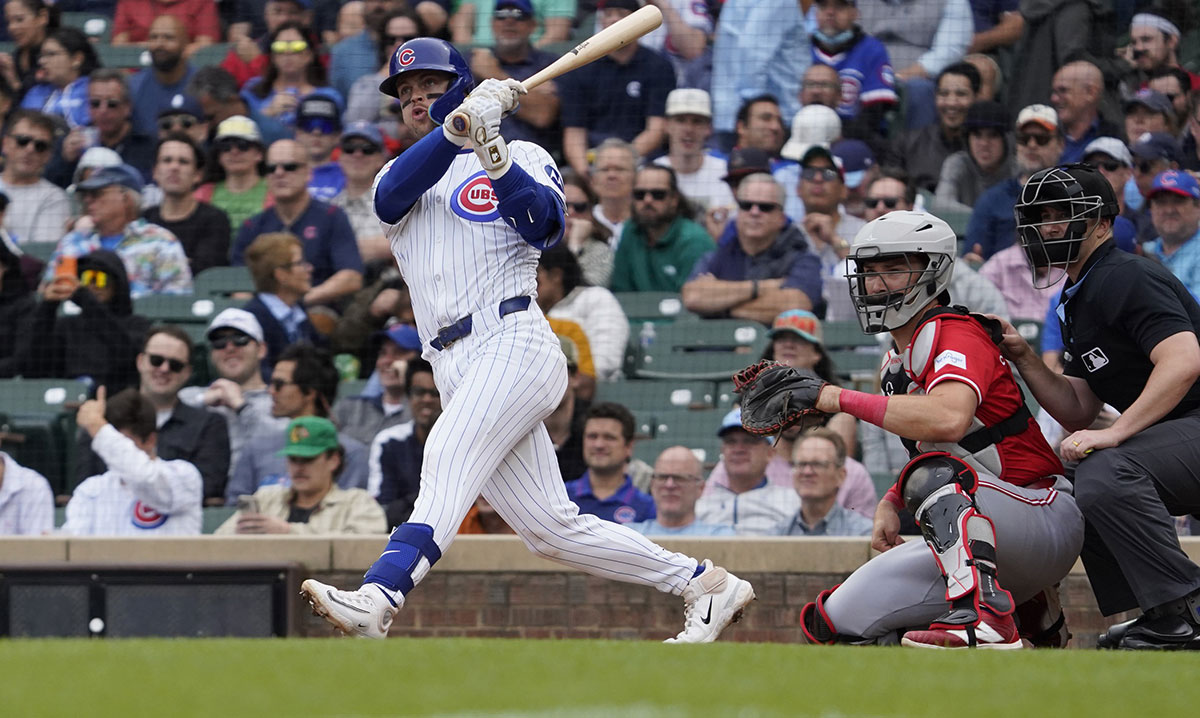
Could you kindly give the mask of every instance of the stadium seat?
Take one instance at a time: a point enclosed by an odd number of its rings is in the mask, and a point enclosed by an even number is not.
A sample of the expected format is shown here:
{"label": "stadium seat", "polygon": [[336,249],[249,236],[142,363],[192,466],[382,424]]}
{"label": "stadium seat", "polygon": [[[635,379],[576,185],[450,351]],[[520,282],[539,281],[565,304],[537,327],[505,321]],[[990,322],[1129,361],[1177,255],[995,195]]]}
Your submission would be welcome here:
{"label": "stadium seat", "polygon": [[[78,405],[88,397],[89,389],[85,382],[72,379],[0,379],[0,408],[7,418],[0,428],[7,435],[0,445],[21,464],[37,471],[47,478],[56,494],[66,491],[69,450],[66,442],[74,442],[74,427],[73,414]],[[62,419],[62,414],[67,414],[69,420]]]}
{"label": "stadium seat", "polygon": [[878,381],[880,364],[882,357],[880,353],[866,353],[853,350],[837,350],[829,352],[836,376],[843,382],[856,389],[863,390],[872,390]]}
{"label": "stadium seat", "polygon": [[659,322],[667,322],[685,318],[697,318],[694,314],[686,310],[678,293],[666,292],[620,292],[614,294],[630,322],[639,324],[646,321]]}
{"label": "stadium seat", "polygon": [[238,292],[255,292],[254,283],[247,267],[211,267],[200,272],[194,279],[194,295],[198,297],[227,297]]}
{"label": "stadium seat", "polygon": [[664,450],[673,446],[683,445],[691,449],[701,463],[706,473],[720,459],[720,441],[715,435],[709,438],[696,438],[688,440],[668,439],[646,439],[635,442],[633,450],[634,457],[643,461],[652,466],[659,455]]}
{"label": "stadium seat", "polygon": [[48,262],[53,255],[57,247],[57,243],[53,242],[28,242],[20,245],[21,251],[26,254],[43,262]]}
{"label": "stadium seat", "polygon": [[204,507],[202,511],[202,533],[206,535],[212,534],[231,516],[236,512],[236,506],[218,506],[216,507]]}
{"label": "stadium seat", "polygon": [[937,199],[929,190],[920,190],[919,194],[924,198],[924,209],[942,219],[952,228],[959,239],[965,239],[972,212],[971,208],[956,202],[949,202]]}
{"label": "stadium seat", "polygon": [[714,384],[705,381],[633,380],[635,381],[601,382],[597,384],[596,401],[606,401],[618,403],[632,410],[654,410],[673,408],[710,408],[714,406]]}
{"label": "stadium seat", "polygon": [[369,380],[361,379],[355,379],[353,380],[343,380],[339,382],[337,390],[337,398],[353,397],[361,395]]}
{"label": "stadium seat", "polygon": [[646,379],[704,379],[718,381],[728,380],[730,376],[758,360],[767,344],[766,328],[755,322],[726,319],[711,319],[679,322],[659,325],[649,346],[641,347],[634,366],[634,376]]}
{"label": "stadium seat", "polygon": [[144,296],[134,300],[134,312],[156,322],[180,324],[198,324],[205,325],[218,313],[227,307],[241,307],[245,302],[224,298],[199,295],[166,295],[159,294]]}
{"label": "stadium seat", "polygon": [[97,48],[110,45],[111,41],[113,21],[109,16],[92,12],[63,12],[60,17],[60,25],[64,27],[71,27],[82,31],[97,43]]}
{"label": "stadium seat", "polygon": [[864,347],[878,350],[879,345],[875,336],[864,333],[858,321],[828,321],[823,324],[823,343],[827,350],[851,349],[860,347]]}
{"label": "stadium seat", "polygon": [[116,47],[105,44],[97,44],[96,48],[100,61],[104,67],[122,69],[139,69],[149,64],[149,52],[144,48],[136,46],[122,46]]}
{"label": "stadium seat", "polygon": [[1041,352],[1041,339],[1044,327],[1044,322],[1033,320],[1014,321],[1014,327],[1017,331],[1039,355]]}
{"label": "stadium seat", "polygon": [[714,408],[697,410],[681,409],[661,409],[654,412],[654,428],[653,435],[655,439],[665,439],[691,446],[691,442],[711,443],[709,439],[716,439],[716,433],[728,410]]}
{"label": "stadium seat", "polygon": [[229,43],[215,43],[199,49],[193,53],[189,60],[190,64],[194,67],[218,66],[228,53],[232,45]]}

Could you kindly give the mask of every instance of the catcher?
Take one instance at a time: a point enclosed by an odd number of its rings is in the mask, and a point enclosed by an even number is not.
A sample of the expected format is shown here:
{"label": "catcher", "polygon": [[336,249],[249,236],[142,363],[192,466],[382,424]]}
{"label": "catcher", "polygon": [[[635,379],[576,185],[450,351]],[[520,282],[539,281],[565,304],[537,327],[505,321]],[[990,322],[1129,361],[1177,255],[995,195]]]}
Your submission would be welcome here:
{"label": "catcher", "polygon": [[[948,292],[956,247],[955,234],[945,222],[928,213],[899,211],[880,216],[858,232],[850,257],[849,289],[862,328],[868,335],[888,331],[894,343],[880,367],[883,396],[842,389],[772,362],[753,366],[736,376],[745,428],[753,433],[770,434],[825,413],[844,412],[900,435],[913,457],[876,508],[871,546],[882,553],[855,571],[843,584],[824,591],[801,611],[802,630],[811,643],[903,644],[914,647],[1020,649],[1023,635],[1034,645],[1064,645],[1068,636],[1053,587],[1076,562],[1083,539],[1083,523],[1058,459],[1044,439],[999,348],[1000,323],[951,305]],[[899,510],[911,510],[927,545],[901,539]],[[1028,602],[1019,615],[1024,629],[1019,633],[1013,614],[1016,606]]]}

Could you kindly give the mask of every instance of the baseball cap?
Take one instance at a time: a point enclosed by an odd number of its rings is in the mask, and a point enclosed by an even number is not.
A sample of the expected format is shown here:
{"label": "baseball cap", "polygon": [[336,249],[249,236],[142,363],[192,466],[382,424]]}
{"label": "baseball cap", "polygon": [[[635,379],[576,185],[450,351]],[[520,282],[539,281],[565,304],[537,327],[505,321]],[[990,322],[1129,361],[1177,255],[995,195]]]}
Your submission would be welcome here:
{"label": "baseball cap", "polygon": [[241,115],[234,115],[224,120],[218,125],[214,141],[229,138],[238,138],[257,143],[262,145],[262,135],[256,123],[248,117]]}
{"label": "baseball cap", "polygon": [[[739,429],[745,431],[741,421],[741,412],[740,407],[736,407],[724,416],[717,432],[717,437],[722,437],[730,431],[735,429]],[[763,442],[767,441],[764,437]]]}
{"label": "baseball cap", "polygon": [[1180,146],[1177,140],[1170,133],[1154,132],[1142,133],[1130,147],[1131,154],[1138,158],[1148,160],[1157,160],[1162,159],[1182,164],[1184,160]]}
{"label": "baseball cap", "polygon": [[183,114],[191,116],[197,119],[204,119],[205,115],[199,101],[189,95],[177,93],[160,106],[158,117],[161,118],[166,116]]}
{"label": "baseball cap", "polygon": [[1200,183],[1189,172],[1181,170],[1168,170],[1158,174],[1154,179],[1152,187],[1146,198],[1150,199],[1161,193],[1170,193],[1196,200],[1200,200]]}
{"label": "baseball cap", "polygon": [[209,338],[219,330],[229,328],[236,330],[250,337],[260,344],[264,343],[264,335],[261,325],[256,317],[251,313],[243,309],[235,308],[227,308],[219,313],[211,322],[205,336]]}
{"label": "baseball cap", "polygon": [[825,106],[809,104],[798,111],[792,121],[790,137],[781,150],[781,157],[798,161],[812,145],[820,144],[828,147],[831,143],[840,138],[842,130],[841,119],[833,109]]}
{"label": "baseball cap", "polygon": [[77,185],[77,191],[90,191],[97,190],[114,185],[119,185],[140,193],[145,186],[140,172],[135,168],[125,163],[110,167],[103,167],[97,170],[87,179]]}
{"label": "baseball cap", "polygon": [[783,333],[792,333],[813,344],[819,346],[823,346],[822,335],[822,324],[815,314],[806,310],[794,309],[785,311],[778,315],[774,321],[771,329],[768,334],[769,339],[773,339]]}
{"label": "baseball cap", "polygon": [[384,145],[383,137],[380,131],[373,123],[362,121],[357,121],[349,124],[343,131],[341,136],[343,140],[354,137],[365,139],[381,149]]}
{"label": "baseball cap", "polygon": [[829,148],[823,145],[813,145],[804,153],[800,160],[800,167],[806,167],[813,161],[819,158],[824,158],[828,160],[838,172],[838,173],[844,184],[846,180],[846,175],[839,158],[834,155]]}
{"label": "baseball cap", "polygon": [[711,103],[711,97],[706,90],[692,88],[682,88],[671,91],[666,98],[665,116],[669,117],[677,115],[697,115],[712,119]]}
{"label": "baseball cap", "polygon": [[341,111],[338,102],[327,94],[319,93],[312,93],[300,99],[296,111],[296,128],[303,131],[320,131],[326,134],[331,134],[342,130]]}
{"label": "baseball cap", "polygon": [[390,340],[402,349],[412,351],[421,351],[421,342],[416,328],[410,325],[401,323],[397,323],[385,329],[375,333],[375,338]]}
{"label": "baseball cap", "polygon": [[1148,88],[1142,88],[1124,102],[1123,107],[1124,112],[1128,113],[1134,108],[1139,106],[1147,108],[1154,112],[1170,117],[1174,114],[1174,109],[1169,99],[1163,94]]}
{"label": "baseball cap", "polygon": [[770,173],[771,156],[765,151],[755,148],[735,148],[730,154],[727,164],[727,174],[722,178],[726,182],[737,181],[751,174],[761,172]]}
{"label": "baseball cap", "polygon": [[614,9],[624,9],[634,11],[640,9],[642,3],[637,0],[600,0],[597,6],[597,10]]}
{"label": "baseball cap", "polygon": [[530,0],[496,0],[494,8],[498,10],[505,8],[512,8],[520,10],[526,17],[531,17],[535,14],[534,9]]}
{"label": "baseball cap", "polygon": [[1009,115],[1005,106],[998,102],[984,100],[972,103],[968,108],[963,124],[967,130],[981,128],[990,128],[1005,130],[1009,127]]}
{"label": "baseball cap", "polygon": [[835,160],[840,161],[840,168],[843,173],[845,185],[852,189],[859,187],[862,183],[868,170],[875,165],[875,157],[869,146],[861,140],[853,139],[844,139],[834,143],[830,149]]}
{"label": "baseball cap", "polygon": [[1088,144],[1081,155],[1086,158],[1094,154],[1103,154],[1121,163],[1127,167],[1132,167],[1133,161],[1128,147],[1120,140],[1113,137],[1099,137]]}
{"label": "baseball cap", "polygon": [[305,458],[312,458],[339,447],[340,443],[335,425],[329,419],[313,416],[303,416],[292,420],[288,425],[285,432],[286,442],[284,447],[278,451],[276,455]]}
{"label": "baseball cap", "polygon": [[1014,127],[1018,130],[1029,123],[1035,123],[1052,132],[1057,132],[1059,125],[1057,112],[1051,107],[1043,104],[1034,104],[1021,109]]}

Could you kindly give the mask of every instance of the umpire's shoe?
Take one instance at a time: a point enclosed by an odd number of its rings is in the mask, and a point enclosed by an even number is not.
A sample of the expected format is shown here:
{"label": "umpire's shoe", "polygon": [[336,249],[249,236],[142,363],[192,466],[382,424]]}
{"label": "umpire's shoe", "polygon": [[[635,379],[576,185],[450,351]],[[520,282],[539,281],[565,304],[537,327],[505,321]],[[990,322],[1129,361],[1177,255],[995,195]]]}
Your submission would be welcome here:
{"label": "umpire's shoe", "polygon": [[1191,595],[1151,609],[1137,619],[1114,625],[1098,638],[1098,647],[1104,649],[1143,650],[1200,650],[1200,619],[1197,614],[1200,610],[1200,591]]}
{"label": "umpire's shoe", "polygon": [[343,591],[309,578],[302,583],[301,593],[309,602],[315,615],[320,616],[345,635],[364,638],[382,639],[387,637],[388,630],[396,613],[403,604],[403,596],[397,603],[376,584],[366,584],[356,591]]}
{"label": "umpire's shoe", "polygon": [[714,641],[727,626],[740,620],[746,606],[755,599],[755,593],[750,583],[737,577],[720,567],[716,567],[706,558],[702,564],[704,570],[688,582],[682,594],[685,601],[685,627],[678,635],[663,642],[668,643],[706,643]]}

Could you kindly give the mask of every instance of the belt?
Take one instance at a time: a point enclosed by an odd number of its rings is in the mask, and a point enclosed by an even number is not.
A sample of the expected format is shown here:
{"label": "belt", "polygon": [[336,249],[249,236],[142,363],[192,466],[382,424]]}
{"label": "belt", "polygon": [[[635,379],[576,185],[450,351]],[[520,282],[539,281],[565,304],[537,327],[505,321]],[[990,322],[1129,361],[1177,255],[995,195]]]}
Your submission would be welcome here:
{"label": "belt", "polygon": [[[430,346],[439,351],[446,349],[455,342],[471,334],[472,330],[472,315],[467,315],[449,325],[438,330],[436,337],[429,342]],[[531,302],[531,296],[519,296],[503,300],[499,305],[498,312],[500,317],[527,310]]]}

